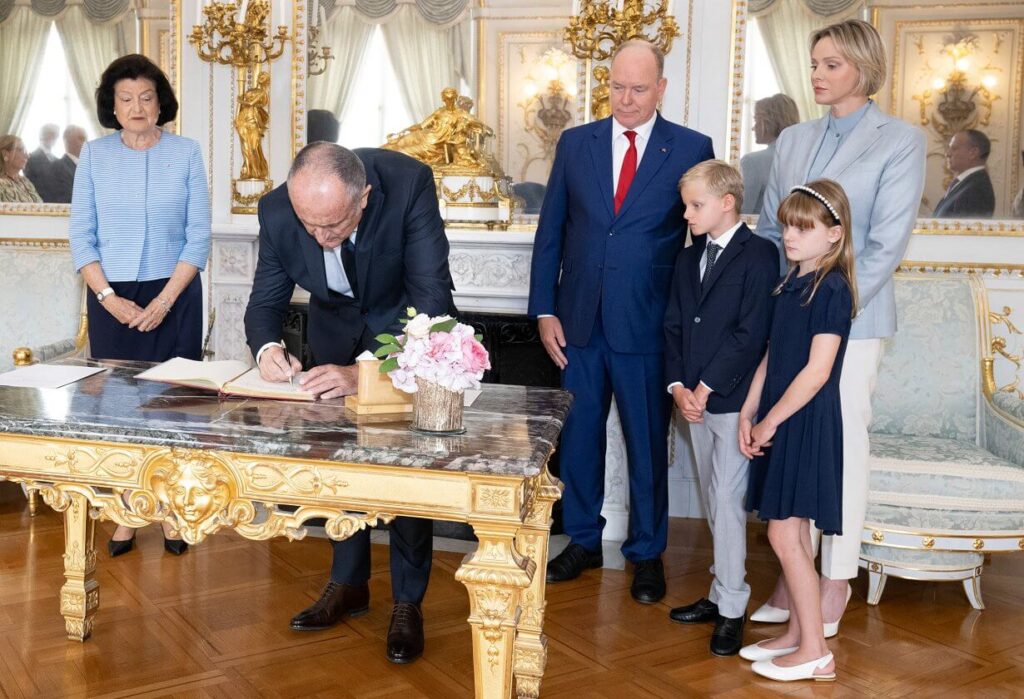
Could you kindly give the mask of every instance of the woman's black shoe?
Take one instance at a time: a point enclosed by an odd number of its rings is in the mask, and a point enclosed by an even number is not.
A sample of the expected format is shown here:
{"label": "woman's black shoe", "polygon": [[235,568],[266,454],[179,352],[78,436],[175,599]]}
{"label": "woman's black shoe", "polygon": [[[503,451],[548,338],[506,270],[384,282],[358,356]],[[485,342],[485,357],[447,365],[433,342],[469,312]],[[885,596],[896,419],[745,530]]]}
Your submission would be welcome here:
{"label": "woman's black shoe", "polygon": [[164,536],[164,547],[167,552],[177,556],[182,555],[188,548],[188,544],[182,539],[169,539]]}
{"label": "woman's black shoe", "polygon": [[134,548],[135,534],[133,533],[132,537],[126,540],[116,540],[112,539],[108,541],[108,552],[111,557],[116,557],[129,552]]}

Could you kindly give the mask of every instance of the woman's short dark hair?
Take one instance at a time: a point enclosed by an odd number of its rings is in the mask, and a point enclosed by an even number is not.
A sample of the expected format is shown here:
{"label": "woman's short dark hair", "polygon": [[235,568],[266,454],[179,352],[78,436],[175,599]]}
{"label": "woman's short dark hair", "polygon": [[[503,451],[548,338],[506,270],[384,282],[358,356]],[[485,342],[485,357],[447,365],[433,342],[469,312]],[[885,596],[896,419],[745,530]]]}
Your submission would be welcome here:
{"label": "woman's short dark hair", "polygon": [[158,126],[174,121],[178,111],[178,102],[168,79],[162,70],[148,58],[140,54],[129,54],[114,60],[103,72],[96,93],[97,117],[102,127],[120,130],[121,126],[114,115],[114,87],[122,79],[148,79],[155,84],[159,105]]}

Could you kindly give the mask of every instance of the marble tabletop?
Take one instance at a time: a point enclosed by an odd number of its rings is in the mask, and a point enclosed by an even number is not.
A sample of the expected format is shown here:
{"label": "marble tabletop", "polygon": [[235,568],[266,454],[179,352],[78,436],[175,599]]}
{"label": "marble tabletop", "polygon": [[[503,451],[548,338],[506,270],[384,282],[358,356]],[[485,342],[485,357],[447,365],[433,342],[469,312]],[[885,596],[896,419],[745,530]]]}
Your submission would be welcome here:
{"label": "marble tabletop", "polygon": [[215,450],[251,454],[515,476],[538,475],[556,442],[571,403],[570,393],[555,389],[484,384],[482,393],[464,413],[465,434],[454,436],[431,436],[409,430],[410,414],[358,416],[344,408],[342,399],[307,403],[216,396],[210,392],[135,379],[150,363],[74,359],[64,363],[106,367],[105,371],[59,389],[0,388],[0,433]]}

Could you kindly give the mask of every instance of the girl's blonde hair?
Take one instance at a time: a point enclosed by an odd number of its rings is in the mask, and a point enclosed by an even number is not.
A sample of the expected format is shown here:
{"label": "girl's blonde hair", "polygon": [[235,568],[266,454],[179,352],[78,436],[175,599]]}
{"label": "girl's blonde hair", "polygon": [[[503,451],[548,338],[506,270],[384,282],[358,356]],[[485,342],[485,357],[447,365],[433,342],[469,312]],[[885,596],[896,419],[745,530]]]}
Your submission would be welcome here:
{"label": "girl's blonde hair", "polygon": [[[829,272],[836,270],[844,277],[850,289],[853,300],[852,315],[857,315],[858,299],[855,275],[855,256],[852,238],[852,221],[850,204],[844,190],[836,181],[820,179],[792,189],[789,195],[781,202],[776,216],[781,227],[792,226],[804,229],[814,227],[817,222],[829,227],[840,226],[841,238],[822,258],[816,270],[805,305],[810,303],[824,278]],[[790,261],[788,270],[782,281],[772,293],[779,294],[785,285],[796,273],[798,265]]]}

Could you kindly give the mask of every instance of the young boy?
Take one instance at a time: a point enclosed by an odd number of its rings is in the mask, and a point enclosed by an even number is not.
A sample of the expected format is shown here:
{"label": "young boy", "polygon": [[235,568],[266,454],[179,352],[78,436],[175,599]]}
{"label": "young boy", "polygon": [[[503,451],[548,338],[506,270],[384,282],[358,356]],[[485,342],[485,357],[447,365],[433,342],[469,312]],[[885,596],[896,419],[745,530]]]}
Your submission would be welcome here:
{"label": "young boy", "polygon": [[713,654],[725,657],[740,651],[750,589],[745,581],[747,460],[738,449],[738,417],[756,368],[764,354],[770,325],[771,292],[779,271],[778,251],[772,243],[751,233],[739,216],[744,186],[739,170],[720,160],[707,160],[688,170],[679,182],[693,244],[678,253],[665,321],[666,347],[666,382],[673,399],[690,426],[703,502],[714,541],[713,579],[708,598],[670,611],[671,620],[684,624],[715,622],[709,649]]}

